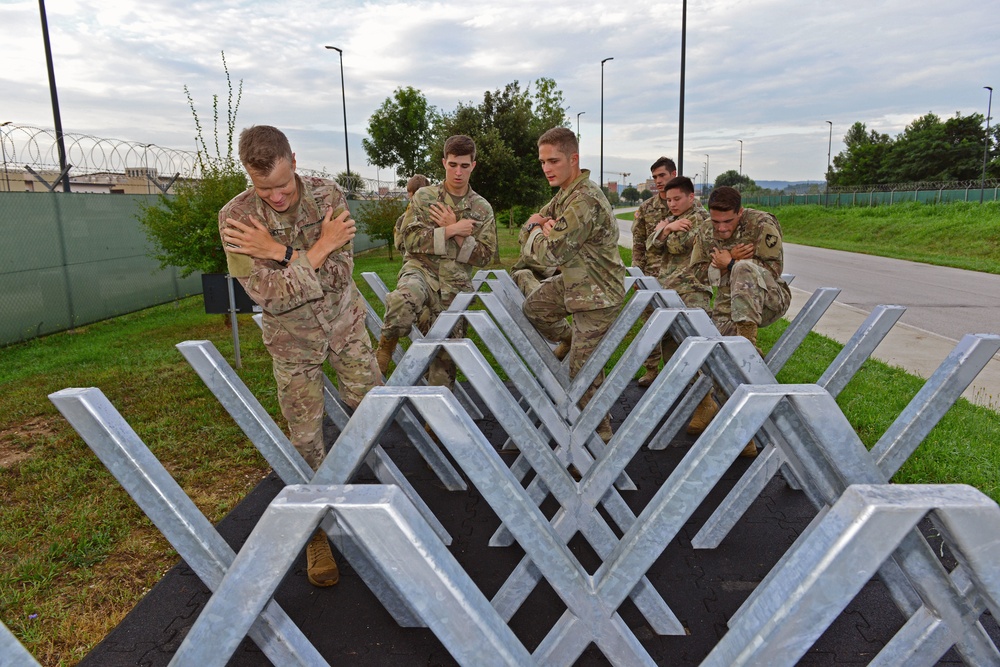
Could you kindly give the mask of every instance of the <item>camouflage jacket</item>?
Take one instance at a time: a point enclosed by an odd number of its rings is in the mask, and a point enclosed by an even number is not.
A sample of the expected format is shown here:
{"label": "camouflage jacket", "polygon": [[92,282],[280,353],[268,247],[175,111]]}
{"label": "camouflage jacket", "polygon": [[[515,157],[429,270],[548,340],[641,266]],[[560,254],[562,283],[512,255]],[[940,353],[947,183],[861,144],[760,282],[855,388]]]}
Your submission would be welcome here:
{"label": "camouflage jacket", "polygon": [[675,276],[689,264],[691,253],[700,229],[706,227],[711,230],[710,215],[698,202],[679,215],[668,215],[666,219],[671,222],[680,219],[687,219],[693,224],[689,231],[678,231],[655,235],[651,231],[647,243],[647,248],[650,258],[655,258],[660,267],[658,277],[659,281],[664,287],[669,289]]}
{"label": "camouflage jacket", "polygon": [[[403,241],[404,263],[402,269],[418,269],[423,273],[430,288],[441,292],[443,296],[471,290],[473,267],[484,267],[491,263],[497,249],[496,225],[491,205],[470,188],[464,198],[453,198],[442,184],[423,187],[415,193],[404,216],[403,227]],[[474,223],[472,236],[465,237],[460,248],[454,238],[446,239],[445,228],[437,225],[430,216],[430,205],[435,202],[446,204],[455,212],[456,220],[471,219]]]}
{"label": "camouflage jacket", "polygon": [[657,253],[647,253],[649,242],[653,235],[654,229],[658,223],[669,216],[669,210],[665,201],[658,193],[643,202],[635,212],[632,228],[632,264],[642,270],[644,274],[656,277],[659,273],[661,256]]}
{"label": "camouflage jacket", "polygon": [[253,187],[235,197],[223,207],[218,216],[220,235],[228,217],[248,224],[251,216],[266,226],[275,240],[298,251],[298,256],[285,267],[273,260],[259,259],[226,252],[229,274],[237,278],[248,294],[263,310],[263,338],[270,351],[292,361],[303,355],[313,358],[315,351],[329,345],[337,353],[345,341],[353,323],[340,316],[349,310],[357,290],[352,281],[353,257],[351,243],[330,254],[319,268],[313,269],[305,253],[319,238],[326,209],[332,206],[334,218],[347,207],[346,198],[337,183],[331,180],[296,175],[299,189],[299,200],[296,206],[283,213],[276,212],[258,197]]}
{"label": "camouflage jacket", "polygon": [[783,259],[782,236],[780,225],[775,217],[767,212],[745,208],[731,237],[725,240],[717,239],[711,224],[701,228],[692,251],[689,270],[698,281],[719,287],[724,293],[729,291],[729,272],[720,270],[711,266],[711,252],[713,248],[728,250],[739,244],[747,243],[754,245],[754,254],[750,261],[762,266],[768,270],[783,289],[788,289],[780,278],[783,268]]}
{"label": "camouflage jacket", "polygon": [[624,299],[624,281],[625,269],[618,247],[619,231],[608,200],[598,186],[589,179],[590,170],[583,170],[580,176],[559,192],[538,212],[543,216],[553,218],[556,222],[547,238],[537,226],[530,233],[522,229],[519,239],[521,246],[521,256],[528,266],[537,265],[559,268],[563,278],[566,309],[570,312],[594,310],[621,305]]}

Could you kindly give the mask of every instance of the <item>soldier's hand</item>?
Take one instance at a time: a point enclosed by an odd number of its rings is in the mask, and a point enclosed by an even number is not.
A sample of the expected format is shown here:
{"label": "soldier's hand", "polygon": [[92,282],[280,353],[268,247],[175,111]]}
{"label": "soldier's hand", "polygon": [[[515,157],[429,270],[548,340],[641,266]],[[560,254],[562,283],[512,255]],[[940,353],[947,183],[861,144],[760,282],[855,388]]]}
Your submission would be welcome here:
{"label": "soldier's hand", "polygon": [[549,218],[543,223],[541,228],[544,236],[548,237],[553,229],[556,223],[556,219]]}
{"label": "soldier's hand", "polygon": [[551,218],[542,215],[538,213],[535,213],[529,218],[523,226],[524,229],[529,229],[534,226],[541,226],[547,221],[551,220]]}
{"label": "soldier's hand", "polygon": [[348,243],[355,237],[356,231],[356,224],[354,220],[350,218],[350,212],[346,209],[339,215],[333,219],[333,208],[327,208],[322,224],[321,239],[329,244],[333,251],[340,249]]}
{"label": "soldier's hand", "polygon": [[721,270],[726,270],[729,263],[733,258],[731,254],[728,250],[716,248],[713,248],[711,252],[711,265]]}
{"label": "soldier's hand", "polygon": [[463,219],[454,222],[446,226],[446,238],[458,237],[461,238],[467,237],[471,235],[475,226],[471,219]]}
{"label": "soldier's hand", "polygon": [[230,253],[247,255],[257,259],[283,259],[285,250],[285,246],[275,241],[266,227],[258,220],[252,216],[248,216],[249,223],[231,218],[227,218],[225,227],[222,232],[222,237],[226,245],[225,250]]}
{"label": "soldier's hand", "polygon": [[691,229],[692,225],[691,221],[685,218],[675,220],[672,224],[672,231],[688,231]]}
{"label": "soldier's hand", "polygon": [[731,257],[736,260],[743,260],[752,258],[754,254],[754,245],[749,243],[735,245],[730,251]]}
{"label": "soldier's hand", "polygon": [[457,222],[456,216],[452,208],[439,202],[433,202],[429,208],[429,213],[432,220],[436,224],[441,227],[447,227]]}
{"label": "soldier's hand", "polygon": [[666,230],[669,223],[667,219],[664,219],[657,223],[654,229],[654,239],[664,233],[664,230]]}

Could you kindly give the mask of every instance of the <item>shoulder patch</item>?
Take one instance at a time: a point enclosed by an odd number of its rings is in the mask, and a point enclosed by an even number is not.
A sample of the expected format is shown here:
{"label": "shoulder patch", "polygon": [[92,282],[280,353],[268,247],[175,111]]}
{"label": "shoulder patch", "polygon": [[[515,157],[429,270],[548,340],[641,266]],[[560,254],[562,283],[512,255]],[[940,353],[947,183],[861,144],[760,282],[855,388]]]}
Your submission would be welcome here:
{"label": "shoulder patch", "polygon": [[773,234],[766,234],[765,239],[765,245],[769,248],[774,248],[778,241],[778,237]]}

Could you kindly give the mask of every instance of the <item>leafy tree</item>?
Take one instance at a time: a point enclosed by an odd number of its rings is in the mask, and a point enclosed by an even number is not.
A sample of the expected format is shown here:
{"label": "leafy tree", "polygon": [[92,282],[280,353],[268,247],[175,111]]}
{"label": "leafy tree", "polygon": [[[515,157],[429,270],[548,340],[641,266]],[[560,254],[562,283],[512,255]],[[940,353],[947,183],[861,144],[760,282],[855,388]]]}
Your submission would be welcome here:
{"label": "leafy tree", "polygon": [[628,186],[623,190],[622,195],[623,199],[630,204],[634,204],[639,201],[640,195],[638,190],[633,186]]}
{"label": "leafy tree", "polygon": [[422,92],[410,86],[397,88],[391,97],[386,99],[370,118],[367,130],[369,137],[363,139],[362,144],[370,163],[380,168],[394,168],[400,186],[405,185],[405,181],[414,174],[427,172],[429,144],[433,135],[432,127],[437,115],[434,106],[429,106]]}
{"label": "leafy tree", "polygon": [[337,174],[334,179],[344,191],[348,198],[353,198],[356,193],[364,191],[365,187],[364,179],[356,172],[349,173],[345,170]]}
{"label": "leafy tree", "polygon": [[473,138],[477,146],[477,166],[472,178],[472,187],[490,202],[495,210],[507,209],[516,204],[531,206],[539,205],[551,197],[551,189],[544,177],[538,164],[537,137],[551,127],[565,124],[565,111],[562,106],[562,96],[551,79],[539,79],[533,96],[515,81],[498,90],[485,92],[482,102],[476,105],[460,103],[454,112],[442,115],[435,126],[435,135],[430,148],[430,174],[439,178],[444,174],[440,160],[445,140],[453,134],[464,134]]}
{"label": "leafy tree", "polygon": [[357,217],[357,222],[360,230],[372,239],[385,241],[389,251],[389,257],[392,258],[395,222],[406,210],[407,202],[399,198],[386,198],[367,201],[360,206]]}
{"label": "leafy tree", "polygon": [[727,186],[733,187],[743,192],[757,188],[756,184],[751,178],[746,175],[741,175],[735,170],[730,169],[719,174],[715,180],[714,187]]}
{"label": "leafy tree", "polygon": [[640,198],[644,201],[650,199],[653,195],[652,191],[649,190],[644,188],[640,193]]}
{"label": "leafy tree", "polygon": [[151,255],[160,262],[160,267],[175,266],[181,269],[181,277],[186,277],[194,272],[225,273],[227,268],[218,228],[218,212],[232,198],[247,188],[247,179],[233,152],[236,117],[242,93],[242,80],[240,80],[234,104],[232,83],[223,51],[222,57],[228,88],[228,104],[225,137],[225,153],[220,148],[218,95],[213,95],[213,117],[214,157],[204,139],[203,130],[190,92],[185,85],[184,90],[195,121],[197,154],[196,160],[202,176],[176,186],[174,195],[159,195],[156,204],[143,207],[138,216],[153,247]]}

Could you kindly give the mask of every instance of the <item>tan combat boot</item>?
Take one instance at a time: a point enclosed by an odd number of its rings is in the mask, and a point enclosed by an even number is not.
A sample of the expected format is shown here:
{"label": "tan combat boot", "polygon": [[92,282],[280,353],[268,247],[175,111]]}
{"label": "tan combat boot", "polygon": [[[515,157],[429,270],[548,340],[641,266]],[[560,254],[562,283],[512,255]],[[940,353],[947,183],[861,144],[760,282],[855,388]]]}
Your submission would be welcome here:
{"label": "tan combat boot", "polygon": [[760,356],[764,357],[763,353],[757,344],[758,325],[752,322],[735,322],[737,335],[741,336],[749,340],[754,346]]}
{"label": "tan combat boot", "polygon": [[645,373],[638,381],[638,386],[642,388],[647,388],[652,385],[659,373],[658,367],[647,367]]}
{"label": "tan combat boot", "polygon": [[334,585],[339,582],[339,570],[331,550],[326,534],[321,530],[317,530],[307,546],[306,550],[307,562],[307,577],[310,583],[318,587],[326,587]]}
{"label": "tan combat boot", "polygon": [[570,352],[572,341],[572,336],[570,335],[560,341],[558,345],[553,351],[554,354],[559,361],[562,361]]}
{"label": "tan combat boot", "polygon": [[380,338],[376,354],[377,365],[381,373],[384,377],[388,377],[388,368],[394,351],[398,342],[398,338],[390,338],[383,335]]}
{"label": "tan combat boot", "polygon": [[694,413],[691,421],[686,429],[686,434],[695,435],[702,433],[707,427],[719,410],[710,391],[702,400],[697,407]]}
{"label": "tan combat boot", "polygon": [[741,452],[739,456],[741,457],[752,458],[756,457],[758,453],[755,442],[752,438],[746,446]]}

